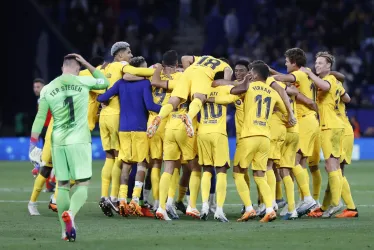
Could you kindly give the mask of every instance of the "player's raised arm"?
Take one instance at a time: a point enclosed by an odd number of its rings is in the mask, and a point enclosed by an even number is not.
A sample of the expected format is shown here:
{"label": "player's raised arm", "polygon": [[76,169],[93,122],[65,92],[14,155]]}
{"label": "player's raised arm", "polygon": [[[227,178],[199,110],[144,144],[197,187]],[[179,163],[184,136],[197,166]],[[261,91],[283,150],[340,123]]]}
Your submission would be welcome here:
{"label": "player's raised arm", "polygon": [[230,92],[231,94],[236,95],[240,95],[245,93],[248,89],[250,84],[251,76],[252,75],[248,75],[250,74],[246,75],[244,79],[242,84],[239,85],[232,88]]}
{"label": "player's raised arm", "polygon": [[115,95],[118,95],[119,91],[119,83],[120,85],[123,80],[118,80],[110,89],[109,89],[103,94],[102,94],[97,97],[97,101],[100,102],[105,102],[109,101],[110,98]]}
{"label": "player's raised arm", "polygon": [[209,97],[207,101],[208,102],[224,105],[231,104],[229,103],[233,103],[241,98],[239,97],[241,96],[235,95],[230,94],[231,89],[228,85],[227,87],[221,87],[219,88],[224,88],[228,91],[222,95],[215,96],[213,97]]}
{"label": "player's raised arm", "polygon": [[154,103],[151,88],[148,80],[146,81],[144,81],[143,94],[143,99],[146,106],[147,110],[152,111],[158,113],[160,112],[161,106]]}
{"label": "player's raised arm", "polygon": [[301,71],[307,74],[311,80],[315,83],[316,86],[324,92],[329,91],[331,87],[330,83],[322,79],[317,76],[310,70],[303,67],[301,67],[300,70]]}
{"label": "player's raised arm", "polygon": [[166,89],[168,89],[168,80],[162,80],[161,77],[161,73],[163,69],[163,66],[160,64],[156,64],[155,69],[155,71],[152,78],[151,85],[155,87]]}
{"label": "player's raised arm", "polygon": [[233,71],[231,67],[226,67],[224,70],[224,79],[226,80],[230,80],[232,79]]}
{"label": "player's raised arm", "polygon": [[297,122],[289,100],[290,100],[287,94],[285,89],[280,86],[277,82],[274,81],[270,83],[270,85],[273,89],[277,91],[284,103],[286,108],[287,108],[289,121],[288,121],[290,126],[292,126],[296,124]]}
{"label": "player's raised arm", "polygon": [[190,65],[194,63],[195,59],[195,57],[193,56],[188,55],[184,55],[183,57],[182,55],[181,61],[184,69],[188,68]]}

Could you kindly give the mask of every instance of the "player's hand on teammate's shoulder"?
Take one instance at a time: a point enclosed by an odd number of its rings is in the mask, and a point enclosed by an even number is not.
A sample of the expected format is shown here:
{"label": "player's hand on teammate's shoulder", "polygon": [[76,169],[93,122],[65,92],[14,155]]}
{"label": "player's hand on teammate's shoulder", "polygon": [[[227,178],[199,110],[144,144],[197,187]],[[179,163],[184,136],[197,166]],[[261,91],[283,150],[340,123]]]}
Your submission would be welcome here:
{"label": "player's hand on teammate's shoulder", "polygon": [[300,69],[299,70],[309,75],[311,72],[312,71],[304,67],[300,67]]}

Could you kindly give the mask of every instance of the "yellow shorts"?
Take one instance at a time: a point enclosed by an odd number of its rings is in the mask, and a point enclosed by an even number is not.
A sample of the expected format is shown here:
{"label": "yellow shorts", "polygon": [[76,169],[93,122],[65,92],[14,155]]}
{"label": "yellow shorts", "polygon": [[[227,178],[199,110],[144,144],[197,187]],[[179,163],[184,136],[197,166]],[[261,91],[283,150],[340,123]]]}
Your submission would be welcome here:
{"label": "yellow shorts", "polygon": [[299,133],[300,137],[299,144],[299,148],[302,152],[303,156],[308,157],[312,155],[314,147],[314,143],[320,129],[318,120],[315,114],[309,114],[305,116],[304,116],[299,119],[298,118],[299,126]]}
{"label": "yellow shorts", "polygon": [[267,171],[267,162],[270,149],[270,139],[266,137],[262,136],[253,136],[251,137],[245,137],[240,139],[236,148],[237,154],[235,154],[234,162],[234,166],[239,166],[242,168],[248,168],[252,162],[252,170]]}
{"label": "yellow shorts", "polygon": [[229,164],[229,151],[228,140],[227,136],[220,133],[210,133],[208,134],[198,134],[197,137],[198,152],[199,162],[200,165],[208,166],[221,167]]}
{"label": "yellow shorts", "polygon": [[139,163],[144,161],[149,162],[149,151],[148,140],[146,132],[137,132],[131,131],[133,132],[119,132],[120,143],[120,147],[119,154],[118,158],[124,162],[129,163]]}
{"label": "yellow shorts", "polygon": [[332,128],[334,129],[330,129],[322,130],[321,133],[321,144],[323,153],[325,160],[329,159],[332,156],[336,158],[340,158],[341,154],[341,140],[343,139],[344,129]]}
{"label": "yellow shorts", "polygon": [[164,154],[163,160],[175,161],[180,159],[183,160],[188,161],[196,158],[197,152],[197,143],[196,136],[189,138],[185,130],[180,130],[166,129],[164,139],[164,146],[163,150]]}
{"label": "yellow shorts", "polygon": [[270,146],[269,159],[279,160],[281,157],[281,150],[286,138],[287,131],[286,127],[280,124],[271,124],[270,129],[271,137]]}
{"label": "yellow shorts", "polygon": [[45,136],[45,144],[43,145],[42,156],[42,161],[45,167],[51,167],[53,166],[52,161],[52,156],[51,139],[53,127],[53,119],[51,119]]}
{"label": "yellow shorts", "polygon": [[179,80],[179,82],[174,89],[171,94],[171,96],[175,96],[182,99],[182,103],[187,101],[189,94],[191,98],[196,93],[200,93],[205,95],[209,94],[211,90],[212,80],[204,71],[203,69],[188,68],[183,74]]}
{"label": "yellow shorts", "polygon": [[308,165],[311,166],[318,166],[318,165],[320,161],[321,142],[321,132],[320,129],[316,137],[314,144],[312,155],[308,157]]}
{"label": "yellow shorts", "polygon": [[282,156],[280,160],[279,167],[292,168],[295,166],[296,155],[299,145],[299,133],[287,132],[285,143],[283,145],[281,153]]}
{"label": "yellow shorts", "polygon": [[[162,160],[163,158],[163,144],[165,132],[165,127],[167,120],[168,119],[163,119],[160,124],[156,132],[153,137],[149,139],[149,145],[150,159],[157,159]],[[154,116],[149,116],[147,127],[151,124],[154,118]]]}
{"label": "yellow shorts", "polygon": [[100,115],[99,121],[100,129],[100,135],[102,143],[103,149],[105,151],[114,149],[115,150],[119,150],[119,138],[118,134],[119,128],[119,115],[112,115],[104,116]]}
{"label": "yellow shorts", "polygon": [[350,135],[343,135],[342,143],[341,148],[341,152],[340,163],[344,162],[344,160],[346,164],[351,164],[352,153],[353,149],[354,141],[354,135],[352,134]]}

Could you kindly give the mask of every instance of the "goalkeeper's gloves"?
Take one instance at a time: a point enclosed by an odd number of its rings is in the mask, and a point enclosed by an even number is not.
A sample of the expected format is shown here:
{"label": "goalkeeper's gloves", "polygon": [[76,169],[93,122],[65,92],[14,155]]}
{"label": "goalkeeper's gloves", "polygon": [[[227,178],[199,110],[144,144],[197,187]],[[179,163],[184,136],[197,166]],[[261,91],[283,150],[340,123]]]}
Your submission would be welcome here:
{"label": "goalkeeper's gloves", "polygon": [[[37,147],[37,142],[39,141],[35,138],[30,137],[29,154],[29,158],[31,162],[34,166],[34,169],[37,168],[39,168],[41,164],[41,159],[42,151],[41,149]],[[34,170],[33,171],[34,174]]]}

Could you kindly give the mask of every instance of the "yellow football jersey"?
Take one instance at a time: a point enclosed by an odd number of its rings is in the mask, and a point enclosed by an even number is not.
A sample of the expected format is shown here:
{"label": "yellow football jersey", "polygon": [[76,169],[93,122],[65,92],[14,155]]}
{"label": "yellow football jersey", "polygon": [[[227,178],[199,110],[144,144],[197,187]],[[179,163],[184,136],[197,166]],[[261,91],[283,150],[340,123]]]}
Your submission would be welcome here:
{"label": "yellow football jersey", "polygon": [[264,82],[257,81],[251,83],[247,92],[245,95],[244,104],[244,121],[241,134],[241,138],[252,136],[267,136],[270,140],[270,129],[269,122],[271,118],[275,104],[279,108],[282,113],[286,114],[287,112],[281,98],[278,93]]}
{"label": "yellow football jersey", "polygon": [[[338,114],[342,121],[343,121],[344,127],[344,135],[354,135],[352,126],[349,121],[348,117],[346,113],[346,107],[344,102],[342,101],[340,101],[338,107]],[[339,81],[338,80],[338,84],[340,91],[340,96],[343,96],[346,92],[341,82]]]}
{"label": "yellow football jersey", "polygon": [[[200,114],[201,115],[198,133],[200,134],[215,133],[219,133],[227,135],[226,125],[227,109],[227,105],[208,102],[206,102],[202,107]],[[226,96],[231,97],[231,101],[228,102],[231,103],[238,99],[238,96],[229,94],[233,86],[220,86],[216,88],[212,88],[209,97]]]}
{"label": "yellow football jersey", "polygon": [[[316,102],[317,91],[316,90],[316,86],[306,73],[303,72],[298,70],[291,73],[295,78],[296,79],[294,84],[302,94],[306,96],[307,98],[311,99]],[[305,105],[300,103],[296,103],[296,107],[298,116],[301,117],[313,113],[315,113],[315,111],[310,109],[306,106]]]}
{"label": "yellow football jersey", "polygon": [[330,89],[325,92],[318,90],[318,103],[320,118],[320,123],[321,129],[344,128],[342,119],[340,119],[338,112],[339,105],[342,88],[340,87],[336,78],[332,75],[327,75],[322,79],[330,83]]}
{"label": "yellow football jersey", "polygon": [[[155,87],[152,87],[152,91],[153,99],[154,103],[161,105],[164,105],[168,103],[172,90],[173,90],[182,74],[181,72],[176,72],[174,73],[169,75],[163,74],[161,74],[161,80],[167,80],[167,89]],[[158,114],[154,112],[150,112],[150,118],[148,119],[155,118]]]}
{"label": "yellow football jersey", "polygon": [[[166,129],[181,130],[185,130],[185,127],[183,122],[182,121],[182,115],[186,114],[188,113],[188,109],[190,102],[191,101],[188,101],[184,103],[179,105],[178,109],[171,112],[169,116],[168,117],[167,122],[165,128]],[[196,131],[197,125],[198,127],[197,117],[197,115],[192,121],[193,126]]]}
{"label": "yellow football jersey", "polygon": [[[100,103],[97,100],[97,96],[105,92],[104,90],[91,90],[89,93],[88,112],[88,121],[89,129],[92,130],[93,130],[97,121],[97,115]],[[80,71],[79,76],[92,76],[92,75],[88,69]],[[100,65],[95,68],[100,69],[101,65]]]}
{"label": "yellow football jersey", "polygon": [[[116,82],[121,79],[122,79],[123,75],[122,68],[128,63],[126,62],[112,62],[107,65],[104,70],[104,73],[106,77],[109,81],[110,83],[108,88],[111,88],[114,84]],[[109,102],[108,106],[102,109],[100,114],[101,116],[112,115],[116,115],[120,114],[119,100],[118,96],[113,96]]]}
{"label": "yellow football jersey", "polygon": [[198,69],[202,70],[208,75],[211,80],[214,80],[216,73],[224,71],[225,68],[229,68],[231,69],[230,65],[223,61],[214,57],[210,56],[205,56],[197,57],[199,56],[194,56],[194,61],[192,65],[188,68],[194,69]]}

